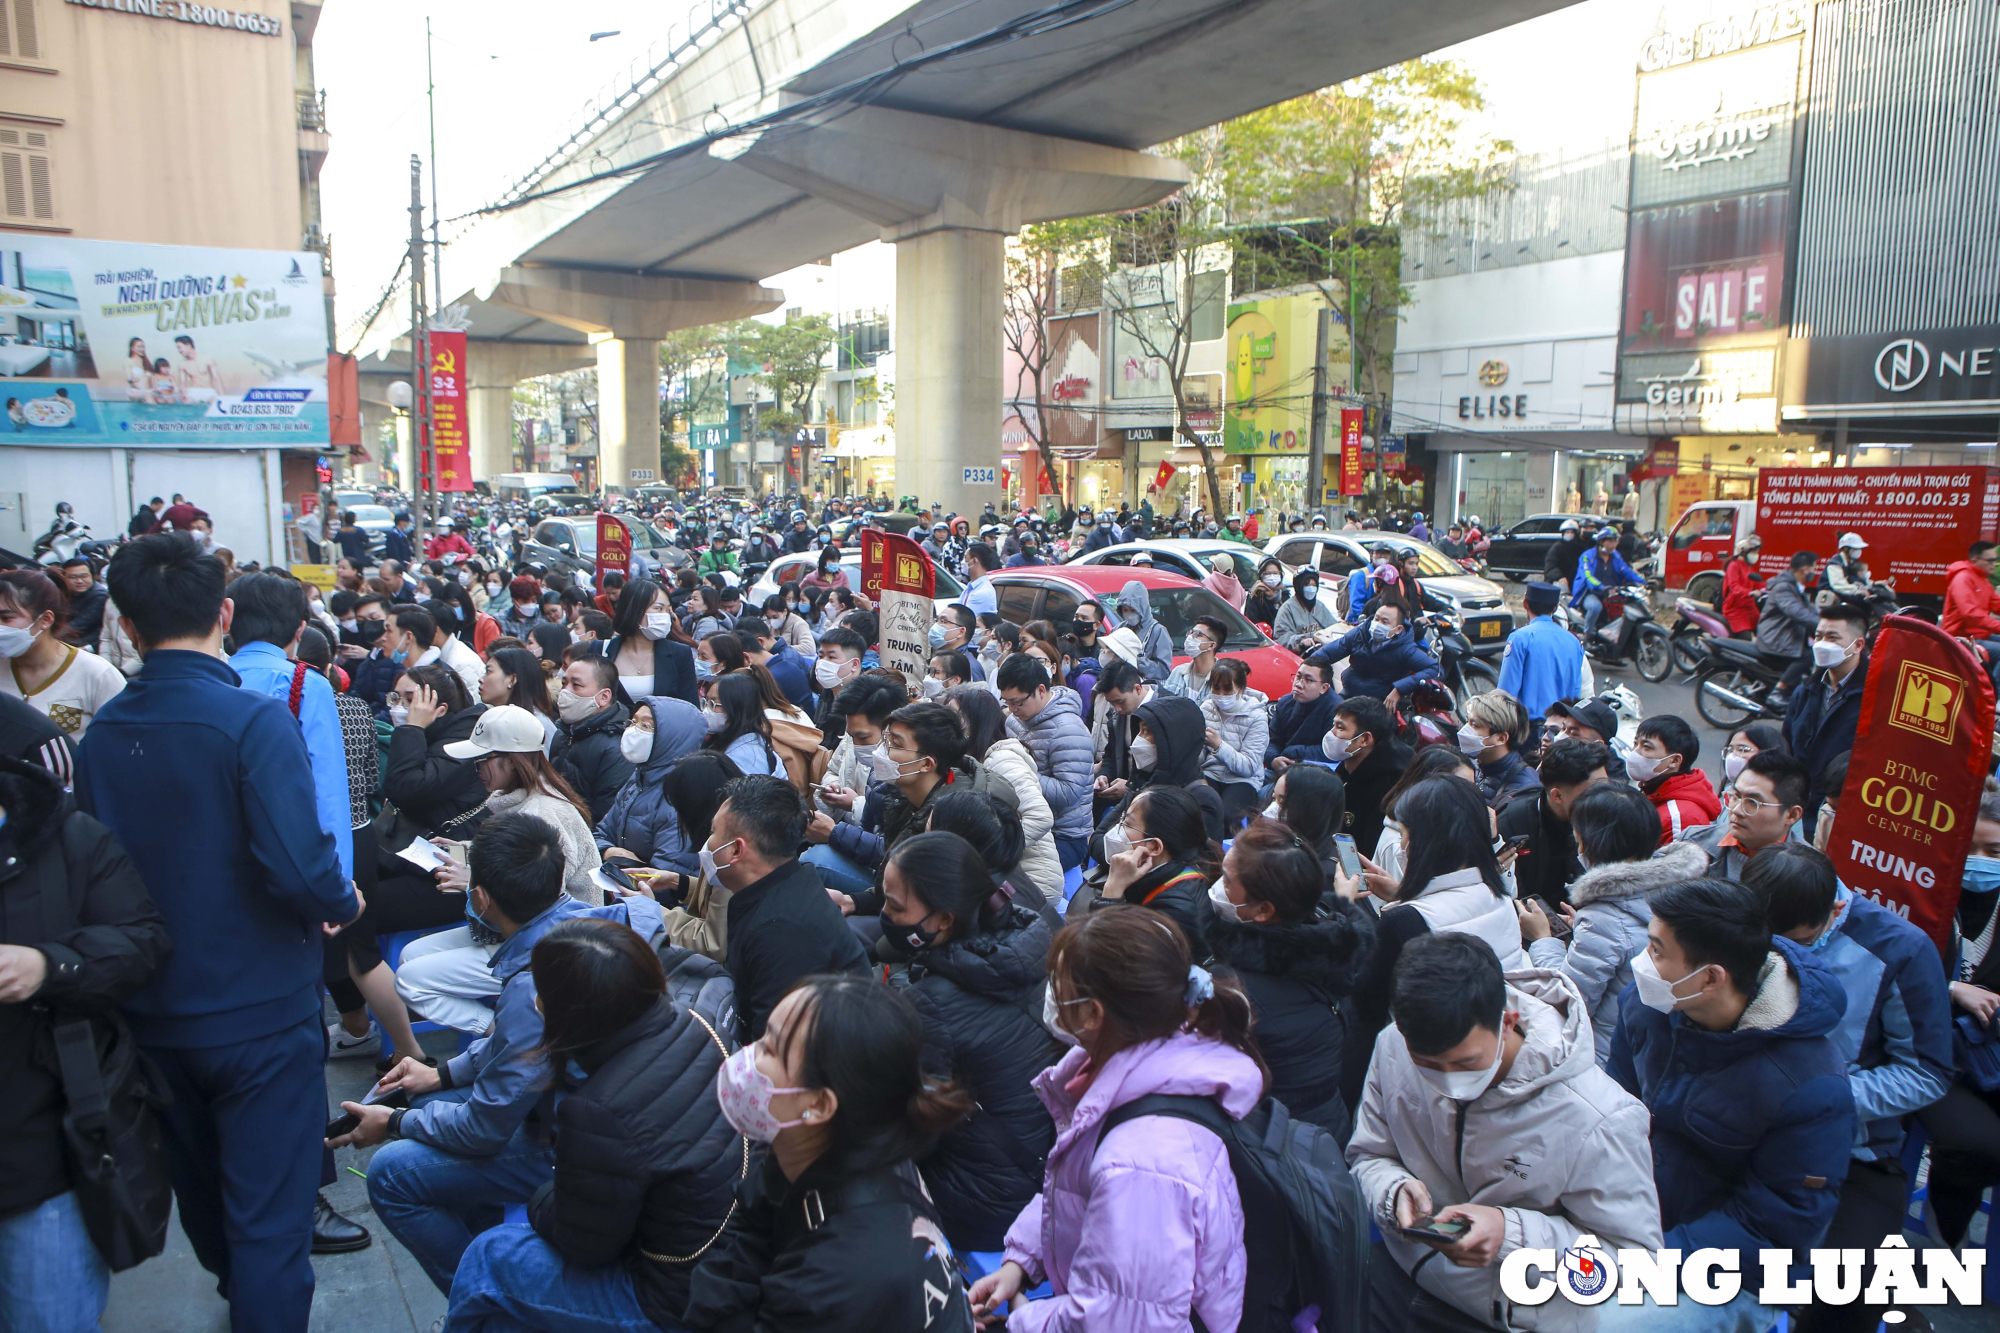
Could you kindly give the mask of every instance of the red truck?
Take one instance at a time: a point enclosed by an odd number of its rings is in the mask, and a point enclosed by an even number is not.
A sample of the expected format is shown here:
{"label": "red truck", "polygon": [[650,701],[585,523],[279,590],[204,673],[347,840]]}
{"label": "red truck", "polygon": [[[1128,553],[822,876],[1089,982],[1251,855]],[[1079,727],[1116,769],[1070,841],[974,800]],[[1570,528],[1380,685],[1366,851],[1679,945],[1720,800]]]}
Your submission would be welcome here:
{"label": "red truck", "polygon": [[1785,571],[1794,552],[1810,549],[1824,560],[1834,554],[1839,536],[1853,531],[1868,542],[1867,560],[1874,579],[1895,581],[1898,599],[1943,597],[1948,566],[1964,557],[1973,540],[1992,539],[2000,519],[2000,468],[1975,467],[1761,468],[1756,500],[1698,501],[1680,516],[1661,551],[1664,586],[1706,603],[1720,604],[1723,568],[1741,538],[1754,531],[1763,536],[1758,568],[1767,578]]}

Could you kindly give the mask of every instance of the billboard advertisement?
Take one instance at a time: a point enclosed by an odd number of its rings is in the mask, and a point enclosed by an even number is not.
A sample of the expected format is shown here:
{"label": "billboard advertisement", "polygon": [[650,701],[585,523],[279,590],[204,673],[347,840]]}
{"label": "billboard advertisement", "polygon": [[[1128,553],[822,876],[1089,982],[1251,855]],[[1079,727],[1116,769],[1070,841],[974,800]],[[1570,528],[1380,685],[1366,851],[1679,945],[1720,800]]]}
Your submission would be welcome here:
{"label": "billboard advertisement", "polygon": [[902,671],[914,695],[927,672],[931,653],[929,634],[935,611],[935,572],[930,556],[909,537],[869,530],[862,533],[862,592],[876,602],[879,615],[879,646],[882,665]]}
{"label": "billboard advertisement", "polygon": [[1045,370],[1044,398],[1047,408],[1047,439],[1056,457],[1088,457],[1095,452],[1099,436],[1100,368],[1100,320],[1096,314],[1049,320],[1047,336],[1051,354]]}
{"label": "billboard advertisement", "polygon": [[6,431],[15,442],[165,447],[271,445],[326,448],[328,444],[327,333],[320,257],[307,252],[210,249],[11,234],[0,240],[0,394],[6,399]]}
{"label": "billboard advertisement", "polygon": [[1628,354],[1726,344],[1747,339],[1771,342],[1785,333],[1784,277],[1790,218],[1789,193],[1777,191],[1699,203],[1634,210],[1629,219],[1621,351]]}
{"label": "billboard advertisement", "polygon": [[1809,550],[1825,555],[1835,550],[1840,534],[1857,532],[1866,540],[1872,578],[1896,580],[1897,594],[1942,595],[1949,566],[1962,559],[1973,540],[1991,540],[2000,517],[2000,469],[1979,467],[1768,469],[1759,470],[1756,529],[1765,544],[1761,564],[1766,573],[1782,572],[1792,551]]}
{"label": "billboard advertisement", "polygon": [[[1318,311],[1327,303],[1324,294],[1314,291],[1229,304],[1224,349],[1224,450],[1230,454],[1304,454],[1309,450],[1314,355],[1316,351]],[[1344,368],[1349,356],[1345,325],[1337,323],[1329,350],[1330,362]]]}
{"label": "billboard advertisement", "polygon": [[1879,407],[1916,404],[1989,409],[2000,400],[2000,326],[1988,325],[1945,329],[1909,328],[1886,333],[1813,338],[1810,343],[1803,392],[1795,392],[1789,400],[1817,406]]}
{"label": "billboard advertisement", "polygon": [[1790,180],[1805,41],[1795,38],[1640,75],[1633,143],[1631,203],[1634,209],[1785,185]]}

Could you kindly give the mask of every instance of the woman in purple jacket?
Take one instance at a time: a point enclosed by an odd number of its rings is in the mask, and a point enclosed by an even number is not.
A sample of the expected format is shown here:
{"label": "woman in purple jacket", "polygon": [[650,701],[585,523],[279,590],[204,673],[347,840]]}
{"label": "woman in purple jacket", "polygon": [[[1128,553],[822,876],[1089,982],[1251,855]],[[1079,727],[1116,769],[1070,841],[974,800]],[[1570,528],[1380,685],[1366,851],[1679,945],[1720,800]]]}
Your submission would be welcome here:
{"label": "woman in purple jacket", "polygon": [[[975,1315],[987,1320],[1009,1307],[1008,1333],[1083,1330],[1099,1333],[1183,1333],[1193,1312],[1212,1333],[1235,1333],[1242,1315],[1246,1274],[1242,1205],[1225,1146],[1213,1132],[1183,1119],[1139,1116],[1099,1136],[1104,1117],[1130,1101],[1154,1093],[1212,1098],[1233,1118],[1241,1119],[1262,1097],[1268,1076],[1250,1040],[1251,1003],[1236,982],[1192,965],[1188,943],[1176,924],[1159,913],[1115,907],[1092,914],[1060,931],[1050,953],[1052,1025],[1077,1046],[1033,1083],[1056,1123],[1057,1139],[1047,1158],[1043,1189],[1023,1210],[1007,1234],[1003,1266],[970,1289]],[[1024,1303],[1019,1293],[1047,1278],[1053,1297]]]}

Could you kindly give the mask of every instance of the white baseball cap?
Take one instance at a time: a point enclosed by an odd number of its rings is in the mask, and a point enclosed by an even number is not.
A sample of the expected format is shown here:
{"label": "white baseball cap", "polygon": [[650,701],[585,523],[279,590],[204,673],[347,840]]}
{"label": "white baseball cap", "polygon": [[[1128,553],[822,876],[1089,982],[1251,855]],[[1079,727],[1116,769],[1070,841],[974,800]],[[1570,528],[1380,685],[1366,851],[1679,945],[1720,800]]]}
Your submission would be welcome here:
{"label": "white baseball cap", "polygon": [[1850,532],[1840,536],[1836,549],[1859,548],[1865,548],[1869,545],[1858,533]]}
{"label": "white baseball cap", "polygon": [[443,749],[449,757],[460,760],[477,759],[493,753],[514,753],[541,752],[545,733],[534,714],[519,706],[502,705],[490,708],[479,718],[467,739],[445,745]]}
{"label": "white baseball cap", "polygon": [[1143,650],[1143,644],[1136,632],[1123,626],[1101,637],[1100,646],[1122,661],[1137,667]]}

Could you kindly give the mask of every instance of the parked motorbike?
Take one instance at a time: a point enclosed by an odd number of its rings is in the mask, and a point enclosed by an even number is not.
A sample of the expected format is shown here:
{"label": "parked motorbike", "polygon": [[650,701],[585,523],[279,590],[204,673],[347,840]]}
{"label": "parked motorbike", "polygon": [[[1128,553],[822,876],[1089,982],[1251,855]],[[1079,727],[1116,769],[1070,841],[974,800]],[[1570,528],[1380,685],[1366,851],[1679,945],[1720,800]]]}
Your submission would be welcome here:
{"label": "parked motorbike", "polygon": [[56,507],[56,516],[49,530],[36,540],[31,550],[31,558],[41,565],[53,567],[59,566],[83,551],[86,544],[101,549],[105,546],[91,537],[88,525],[75,520],[72,506],[67,502],[59,502]]}
{"label": "parked motorbike", "polygon": [[1673,666],[1690,675],[1700,670],[1708,657],[1705,640],[1709,638],[1726,639],[1731,636],[1727,623],[1713,605],[1684,595],[1675,602],[1680,621],[1669,638]]}
{"label": "parked motorbike", "polygon": [[1473,648],[1456,619],[1440,614],[1432,614],[1418,617],[1417,630],[1424,647],[1439,661],[1441,678],[1455,708],[1462,708],[1467,698],[1497,689],[1498,679],[1496,670],[1484,660],[1474,655]]}
{"label": "parked motorbike", "polygon": [[1606,666],[1616,666],[1632,660],[1645,680],[1656,683],[1666,680],[1674,665],[1668,632],[1657,623],[1650,604],[1649,589],[1638,584],[1611,591],[1604,599],[1604,610],[1594,635],[1584,635],[1585,614],[1578,598],[1563,608],[1567,625],[1582,643],[1591,659]]}

